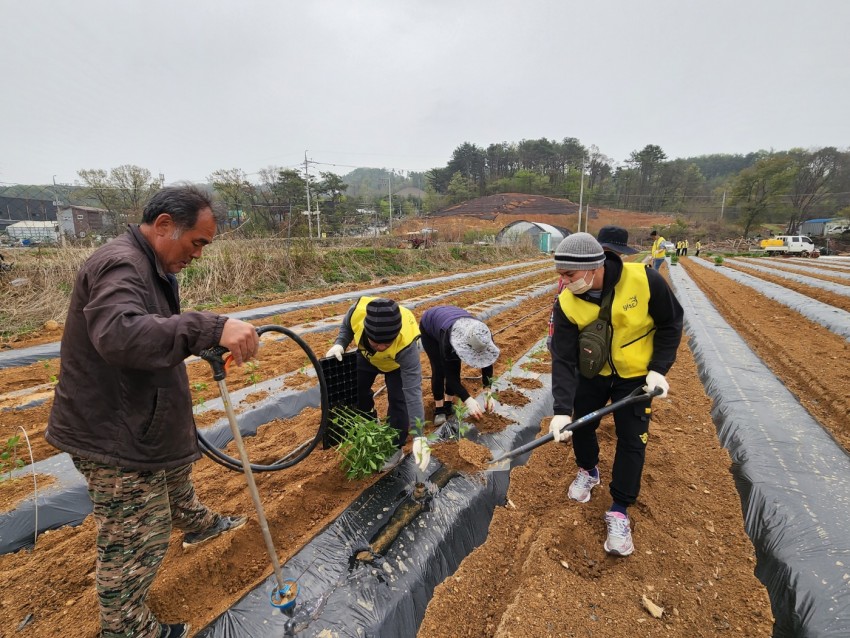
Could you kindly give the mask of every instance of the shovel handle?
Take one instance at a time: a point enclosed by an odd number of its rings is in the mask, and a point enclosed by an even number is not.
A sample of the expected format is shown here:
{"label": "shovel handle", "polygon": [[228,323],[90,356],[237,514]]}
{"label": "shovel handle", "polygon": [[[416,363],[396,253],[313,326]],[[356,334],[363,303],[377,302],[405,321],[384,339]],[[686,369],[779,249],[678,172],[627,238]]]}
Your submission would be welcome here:
{"label": "shovel handle", "polygon": [[[641,386],[622,399],[590,413],[562,428],[560,432],[572,431],[596,421],[610,413],[625,406],[658,396],[664,391],[660,388],[656,388],[650,392],[645,392]],[[543,436],[491,460],[488,464],[495,464],[528,452],[554,439],[554,435],[550,432]]]}

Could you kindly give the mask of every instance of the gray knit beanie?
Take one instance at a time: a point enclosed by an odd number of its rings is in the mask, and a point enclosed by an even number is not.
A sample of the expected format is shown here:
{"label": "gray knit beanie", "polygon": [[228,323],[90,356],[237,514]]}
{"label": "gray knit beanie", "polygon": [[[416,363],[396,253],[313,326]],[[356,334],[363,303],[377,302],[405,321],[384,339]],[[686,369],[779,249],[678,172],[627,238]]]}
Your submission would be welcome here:
{"label": "gray knit beanie", "polygon": [[602,266],[605,261],[605,255],[602,247],[593,236],[585,232],[578,232],[570,235],[561,241],[555,251],[554,257],[556,271],[569,271],[594,270]]}

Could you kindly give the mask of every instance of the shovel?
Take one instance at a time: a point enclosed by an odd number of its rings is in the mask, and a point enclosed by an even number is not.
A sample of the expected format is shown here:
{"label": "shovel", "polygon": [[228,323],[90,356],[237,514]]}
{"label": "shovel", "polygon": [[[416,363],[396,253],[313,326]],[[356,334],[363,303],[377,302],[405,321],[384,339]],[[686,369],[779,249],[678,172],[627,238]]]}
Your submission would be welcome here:
{"label": "shovel", "polygon": [[[663,392],[659,387],[648,393],[640,386],[627,396],[620,400],[588,414],[562,428],[560,432],[572,431],[601,419],[604,416],[620,408],[657,396]],[[509,451],[489,461],[487,471],[501,471],[510,469],[512,459],[536,448],[555,439],[551,432],[515,449]]]}
{"label": "shovel", "polygon": [[201,352],[200,356],[209,363],[213,370],[213,378],[217,382],[233,438],[237,448],[248,487],[254,505],[261,530],[272,565],[277,587],[269,596],[272,606],[288,611],[294,607],[299,585],[294,580],[284,580],[281,567],[253,474],[250,461],[243,441],[226,382],[227,365],[229,362],[223,356],[229,351],[222,346],[215,346]]}

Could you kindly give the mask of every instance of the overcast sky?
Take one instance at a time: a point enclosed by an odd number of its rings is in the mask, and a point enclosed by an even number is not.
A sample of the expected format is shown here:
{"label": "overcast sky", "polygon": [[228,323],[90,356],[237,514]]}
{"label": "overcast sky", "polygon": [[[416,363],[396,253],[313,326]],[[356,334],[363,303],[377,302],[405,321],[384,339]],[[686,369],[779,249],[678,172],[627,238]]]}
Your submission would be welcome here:
{"label": "overcast sky", "polygon": [[135,164],[165,175],[166,181],[203,181],[217,168],[241,168],[250,174],[268,166],[295,166],[307,156],[321,164],[312,169],[348,173],[356,165],[418,171],[446,165],[456,147],[466,141],[485,147],[492,142],[575,137],[620,162],[647,144],[658,144],[671,157],[797,147],[850,146],[849,0],[302,0],[228,1],[0,0],[0,183],[74,182],[78,170]]}

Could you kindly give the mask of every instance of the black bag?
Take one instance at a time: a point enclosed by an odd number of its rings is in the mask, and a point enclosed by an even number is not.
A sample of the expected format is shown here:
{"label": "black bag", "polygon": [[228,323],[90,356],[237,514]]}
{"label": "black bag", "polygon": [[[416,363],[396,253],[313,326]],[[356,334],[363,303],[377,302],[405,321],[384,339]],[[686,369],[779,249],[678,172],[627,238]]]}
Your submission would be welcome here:
{"label": "black bag", "polygon": [[613,289],[602,300],[598,318],[581,330],[578,340],[579,350],[579,371],[583,377],[590,379],[598,375],[609,359],[610,348],[613,332],[613,328],[610,322],[611,309],[613,298]]}

